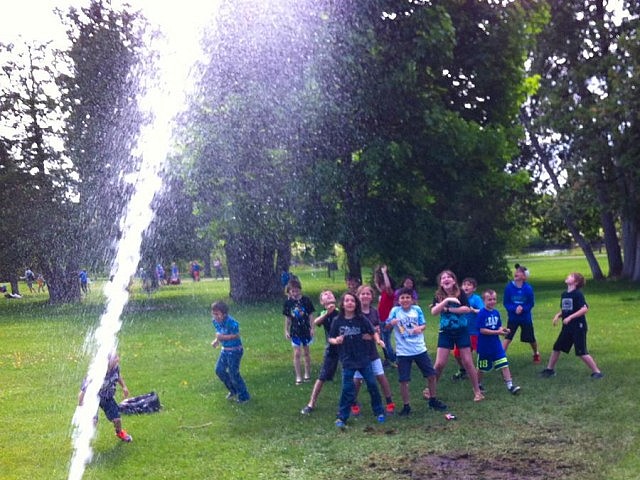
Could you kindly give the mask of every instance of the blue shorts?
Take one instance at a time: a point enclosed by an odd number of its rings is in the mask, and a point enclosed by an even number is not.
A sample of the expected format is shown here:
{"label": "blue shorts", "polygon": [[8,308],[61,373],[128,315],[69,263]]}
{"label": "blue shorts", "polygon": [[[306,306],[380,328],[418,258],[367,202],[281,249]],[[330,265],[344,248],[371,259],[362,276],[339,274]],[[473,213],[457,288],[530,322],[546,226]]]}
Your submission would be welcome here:
{"label": "blue shorts", "polygon": [[313,342],[313,337],[309,338],[291,337],[291,343],[294,348],[298,348],[311,345]]}
{"label": "blue shorts", "polygon": [[477,368],[482,371],[487,372],[504,368],[509,366],[506,356],[501,357],[496,359],[488,358],[483,358],[480,356],[478,356],[477,361]]}
{"label": "blue shorts", "polygon": [[438,337],[437,347],[453,350],[456,345],[459,349],[471,347],[471,340],[467,328],[462,328],[458,329],[454,329],[440,330]]}
{"label": "blue shorts", "polygon": [[113,396],[108,398],[100,398],[100,406],[103,410],[108,420],[112,421],[121,417],[118,405]]}
{"label": "blue shorts", "polygon": [[414,361],[423,375],[424,379],[435,375],[436,373],[434,369],[429,355],[427,351],[423,352],[423,353],[411,356],[397,356],[398,376],[399,382],[409,382],[411,378],[411,368]]}

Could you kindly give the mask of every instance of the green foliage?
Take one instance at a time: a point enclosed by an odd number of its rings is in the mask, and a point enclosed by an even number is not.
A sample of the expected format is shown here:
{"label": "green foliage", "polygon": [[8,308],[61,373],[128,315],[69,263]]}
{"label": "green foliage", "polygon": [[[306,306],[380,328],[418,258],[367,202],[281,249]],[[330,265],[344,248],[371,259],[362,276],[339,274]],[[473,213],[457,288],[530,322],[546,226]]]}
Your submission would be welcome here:
{"label": "green foliage", "polygon": [[[230,302],[232,315],[239,321],[246,350],[241,369],[253,398],[243,406],[225,401],[226,391],[212,371],[218,353],[209,346],[214,333],[209,319],[210,302],[224,297],[229,284],[210,280],[163,288],[149,298],[135,286],[134,296],[125,311],[119,344],[123,375],[133,395],[157,390],[164,407],[159,414],[123,417],[124,427],[135,437],[131,445],[118,441],[101,411],[94,447],[94,457],[85,474],[85,479],[140,478],[249,478],[396,479],[399,472],[413,472],[413,476],[437,472],[420,462],[443,454],[451,458],[464,451],[464,458],[449,461],[462,476],[467,460],[482,459],[485,470],[493,465],[487,458],[487,442],[502,470],[520,458],[530,469],[519,473],[522,479],[535,468],[544,468],[542,479],[560,476],[569,480],[633,479],[637,470],[635,455],[640,439],[636,378],[628,373],[640,340],[633,333],[633,312],[639,299],[637,289],[625,282],[588,282],[584,292],[589,303],[589,348],[606,375],[600,382],[590,381],[588,369],[573,354],[561,356],[555,379],[539,379],[528,345],[515,341],[508,350],[513,377],[523,390],[517,398],[508,394],[497,371],[486,376],[487,400],[474,404],[469,384],[449,381],[457,366],[451,359],[439,385],[439,394],[459,419],[450,423],[419,400],[424,381],[415,372],[411,386],[414,414],[408,418],[391,417],[384,425],[377,425],[367,406],[369,397],[362,391],[363,416],[350,422],[346,433],[336,432],[333,422],[340,389],[339,381],[327,383],[310,418],[298,414],[308,399],[312,385],[295,387],[290,345],[282,336],[281,304],[276,301],[241,306]],[[70,422],[77,402],[76,396],[89,361],[83,351],[84,334],[95,326],[104,305],[97,282],[82,305],[46,307],[37,295],[0,303],[0,367],[3,371],[2,414],[12,433],[1,443],[0,478],[11,480],[41,477],[43,471],[50,479],[66,479],[72,451]],[[558,330],[551,326],[551,316],[557,311],[564,278],[569,271],[586,271],[586,262],[579,257],[527,257],[508,260],[527,264],[536,293],[535,328],[543,356],[546,360]],[[329,287],[340,293],[344,287],[341,274],[329,281],[324,270],[297,270],[305,291],[315,302],[321,289]],[[435,319],[427,313],[426,342],[433,353],[437,332]],[[315,372],[322,361],[322,333],[311,349]],[[387,371],[395,400],[400,403],[396,370]],[[426,307],[436,286],[431,285],[419,291],[422,306]],[[481,284],[479,288],[492,287],[501,292],[503,284]]]}

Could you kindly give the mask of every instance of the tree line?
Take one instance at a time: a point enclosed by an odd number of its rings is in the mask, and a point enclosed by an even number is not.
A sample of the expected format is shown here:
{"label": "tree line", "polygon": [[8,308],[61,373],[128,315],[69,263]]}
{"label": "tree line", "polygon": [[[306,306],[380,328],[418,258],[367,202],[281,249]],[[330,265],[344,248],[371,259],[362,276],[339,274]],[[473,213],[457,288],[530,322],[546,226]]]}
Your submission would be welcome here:
{"label": "tree line", "polygon": [[[258,2],[222,2],[202,37],[203,61],[196,66],[200,79],[175,132],[175,152],[168,161],[164,194],[154,199],[156,217],[143,245],[144,266],[176,259],[207,258],[214,247],[224,248],[231,282],[231,296],[238,301],[264,300],[280,293],[279,272],[290,264],[292,241],[304,241],[327,253],[336,242],[344,248],[348,272],[361,276],[363,263],[384,262],[397,272],[411,273],[429,281],[444,267],[483,281],[502,280],[507,270],[505,254],[523,246],[530,231],[553,238],[571,238],[583,249],[595,278],[605,278],[592,247],[600,237],[606,248],[609,276],[640,280],[640,257],[637,134],[638,5],[625,1],[623,16],[606,10],[607,2],[521,1],[322,1]],[[86,7],[59,12],[69,34],[69,49],[58,51],[51,45],[0,45],[3,80],[0,84],[0,177],[4,217],[0,227],[0,274],[17,289],[18,274],[26,265],[45,274],[53,303],[80,299],[77,272],[81,267],[105,271],[119,235],[119,221],[133,190],[126,178],[141,162],[133,147],[146,118],[136,103],[144,88],[139,71],[153,68],[156,55],[146,40],[159,33],[140,11],[95,0]]]}

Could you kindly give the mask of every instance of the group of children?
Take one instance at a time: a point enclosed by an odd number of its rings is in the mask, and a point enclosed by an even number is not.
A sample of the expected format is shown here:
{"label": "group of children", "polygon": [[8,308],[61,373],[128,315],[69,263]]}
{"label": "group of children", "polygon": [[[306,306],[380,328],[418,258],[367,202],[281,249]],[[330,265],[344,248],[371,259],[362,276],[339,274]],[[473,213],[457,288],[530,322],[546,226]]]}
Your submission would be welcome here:
{"label": "group of children", "polygon": [[[530,313],[534,305],[533,290],[527,282],[528,270],[516,263],[513,281],[505,287],[504,306],[508,313],[507,327],[503,326],[497,303],[497,293],[491,289],[484,290],[481,298],[476,292],[477,282],[472,278],[465,278],[460,285],[453,271],[445,270],[437,276],[437,289],[429,312],[440,319],[435,364],[428,353],[424,336],[426,321],[411,278],[407,276],[401,288],[394,290],[385,265],[377,270],[374,279],[380,293],[377,309],[373,307],[374,289],[350,277],[347,282],[348,289],[337,302],[333,292],[327,289],[320,294],[321,312],[315,319],[313,302],[303,294],[299,279],[293,278],[287,285],[287,298],[283,306],[285,337],[291,342],[296,385],[311,381],[311,358],[309,350],[317,326],[324,329],[326,342],[322,364],[308,402],[300,412],[305,415],[312,413],[325,382],[333,380],[339,363],[342,367],[341,391],[335,425],[343,430],[351,415],[359,415],[358,393],[362,384],[366,383],[374,415],[380,424],[396,409],[378,347],[384,352],[385,362],[397,367],[403,406],[398,415],[407,417],[411,412],[409,387],[413,362],[427,381],[423,394],[430,410],[445,411],[449,408],[437,396],[438,382],[452,353],[460,367],[453,380],[470,379],[476,403],[484,399],[482,380],[486,372],[500,369],[508,392],[515,395],[522,389],[513,382],[506,351],[519,328],[521,341],[531,344],[534,364],[541,362]],[[571,273],[564,279],[568,289],[562,293],[560,309],[553,318],[554,327],[562,318],[562,326],[546,368],[540,372],[542,377],[552,377],[561,352],[569,353],[571,348],[592,371],[591,378],[598,379],[604,376],[588,351],[586,342],[588,306],[581,290],[586,281],[580,273]],[[211,345],[222,349],[215,368],[216,374],[228,390],[227,399],[243,404],[251,398],[239,370],[243,349],[238,322],[229,315],[228,306],[219,300],[210,307],[216,336]],[[121,384],[126,398],[128,391],[120,374],[118,358],[116,353],[109,360],[109,368],[99,395],[101,408],[114,424],[117,436],[125,442],[132,438],[122,429],[120,417],[114,398],[116,385]],[[80,395],[80,404],[84,398],[85,384]],[[391,344],[391,335],[395,342],[395,352]],[[475,364],[472,351],[477,353]]]}

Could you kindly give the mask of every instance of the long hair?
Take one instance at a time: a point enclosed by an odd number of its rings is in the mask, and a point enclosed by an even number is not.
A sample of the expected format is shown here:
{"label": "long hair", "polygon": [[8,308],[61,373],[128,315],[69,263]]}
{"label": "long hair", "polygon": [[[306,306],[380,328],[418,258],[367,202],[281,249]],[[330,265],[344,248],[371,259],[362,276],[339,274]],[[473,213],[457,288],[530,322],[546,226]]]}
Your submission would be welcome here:
{"label": "long hair", "polygon": [[[461,292],[460,288],[458,284],[457,277],[451,270],[444,270],[437,275],[436,280],[438,287],[436,291],[435,296],[438,301],[441,301],[450,296],[459,297]],[[453,292],[449,293],[444,291],[442,287],[440,281],[443,274],[446,274],[452,277],[454,281]]]}
{"label": "long hair", "polygon": [[357,316],[361,316],[362,314],[361,304],[359,299],[356,294],[350,292],[346,292],[341,296],[340,300],[339,307],[341,314],[342,315],[344,315],[344,301],[346,296],[350,296],[354,298],[356,303],[355,315]]}

